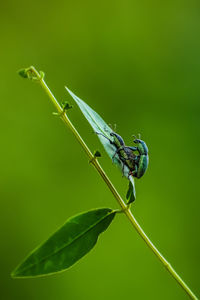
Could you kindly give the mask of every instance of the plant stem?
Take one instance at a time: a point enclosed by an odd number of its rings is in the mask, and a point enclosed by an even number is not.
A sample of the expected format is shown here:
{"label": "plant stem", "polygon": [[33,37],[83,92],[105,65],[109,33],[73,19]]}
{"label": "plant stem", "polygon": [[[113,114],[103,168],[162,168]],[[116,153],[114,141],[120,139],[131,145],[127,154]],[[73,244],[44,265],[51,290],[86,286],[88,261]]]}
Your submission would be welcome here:
{"label": "plant stem", "polygon": [[43,78],[44,76],[42,72],[39,73],[34,67],[31,67],[21,71],[21,75],[30,79],[37,81],[44,90],[56,108],[60,116],[63,121],[69,128],[71,130],[75,137],[86,153],[91,163],[96,169],[116,199],[122,210],[138,233],[160,261],[172,276],[179,284],[188,295],[191,299],[198,300],[198,299],[169,263],[158,250],[147,236],[133,215],[129,207],[125,203],[108,177],[103,169],[82,138],[74,126],[69,119],[65,111],[56,99],[48,87]]}

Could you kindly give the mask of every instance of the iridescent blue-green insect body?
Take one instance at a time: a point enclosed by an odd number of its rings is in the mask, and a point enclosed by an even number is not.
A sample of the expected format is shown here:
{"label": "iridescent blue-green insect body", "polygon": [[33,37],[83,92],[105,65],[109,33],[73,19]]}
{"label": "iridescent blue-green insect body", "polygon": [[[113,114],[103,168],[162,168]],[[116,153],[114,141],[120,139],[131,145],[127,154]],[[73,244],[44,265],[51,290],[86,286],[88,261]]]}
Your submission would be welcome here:
{"label": "iridescent blue-green insect body", "polygon": [[[110,135],[114,138],[114,141],[110,143],[115,144],[116,150],[113,156],[113,161],[117,153],[119,157],[119,158],[123,163],[123,172],[124,170],[124,165],[127,165],[131,172],[132,171],[135,169],[135,163],[136,155],[134,154],[133,149],[130,149],[130,147],[125,146],[125,144],[121,136],[114,132],[113,131]],[[135,148],[134,150],[136,150],[136,148],[134,147],[131,148]]]}
{"label": "iridescent blue-green insect body", "polygon": [[147,146],[145,142],[139,139],[135,139],[134,142],[135,143],[137,144],[137,147],[129,147],[130,148],[134,148],[133,152],[134,150],[135,152],[135,148],[137,148],[136,152],[137,150],[139,154],[139,155],[136,156],[135,161],[135,169],[133,172],[133,176],[139,178],[140,178],[143,176],[147,169],[148,165],[149,158],[148,155],[148,150]]}
{"label": "iridescent blue-green insect body", "polygon": [[102,135],[106,138],[116,147],[116,150],[113,156],[113,160],[117,153],[119,157],[123,164],[123,169],[125,164],[128,168],[129,168],[130,172],[129,174],[139,179],[143,176],[147,169],[148,165],[148,149],[146,144],[143,140],[139,139],[135,139],[134,142],[137,146],[136,147],[132,147],[126,146],[121,136],[114,132],[113,132],[109,134],[113,137],[113,141]]}

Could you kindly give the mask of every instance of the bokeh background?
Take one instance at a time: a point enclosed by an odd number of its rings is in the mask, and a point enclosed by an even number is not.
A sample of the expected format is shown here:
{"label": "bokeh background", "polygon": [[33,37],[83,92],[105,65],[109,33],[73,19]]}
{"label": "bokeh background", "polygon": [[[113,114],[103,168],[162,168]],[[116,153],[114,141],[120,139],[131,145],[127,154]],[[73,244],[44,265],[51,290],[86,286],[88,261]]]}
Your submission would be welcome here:
{"label": "bokeh background", "polygon": [[[133,206],[134,215],[155,244],[193,290],[199,295],[199,263],[200,253],[199,226],[200,192],[199,185],[200,153],[200,4],[199,0],[147,1],[118,0],[104,1],[25,1],[2,1],[0,6],[1,42],[1,70],[0,74],[1,100],[0,213],[0,246],[1,271],[0,280],[2,300],[85,299],[89,300],[112,299],[188,299],[184,293],[143,242],[123,215],[118,216],[110,227],[100,238],[95,248],[72,268],[58,275],[39,279],[12,280],[9,274],[31,250],[44,240],[71,216],[85,210],[98,207],[118,207],[114,198],[95,170],[88,163],[88,159],[73,136],[60,120],[52,115],[54,108],[45,94],[37,84],[21,78],[16,74],[18,69],[32,65],[46,73],[46,81],[58,99],[73,102],[63,87],[66,85],[101,115],[107,123],[117,124],[117,132],[122,135],[128,145],[132,144],[132,134],[140,133],[149,146],[150,162],[148,171],[142,179],[136,181],[137,199]],[[99,149],[102,153],[101,163],[121,194],[125,195],[127,182],[112,164],[87,122],[74,103],[74,108],[69,113],[71,119],[92,150]]]}

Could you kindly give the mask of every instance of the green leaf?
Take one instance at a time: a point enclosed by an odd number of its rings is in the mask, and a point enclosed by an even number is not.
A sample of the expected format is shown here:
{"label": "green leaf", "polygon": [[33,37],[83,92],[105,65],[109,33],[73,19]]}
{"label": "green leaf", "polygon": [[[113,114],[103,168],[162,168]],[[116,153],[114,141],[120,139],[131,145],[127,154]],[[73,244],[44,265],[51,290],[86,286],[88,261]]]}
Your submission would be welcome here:
{"label": "green leaf", "polygon": [[27,69],[20,69],[18,72],[19,75],[24,78],[28,78]]}
{"label": "green leaf", "polygon": [[[113,139],[110,135],[110,134],[112,131],[112,130],[98,114],[82,100],[79,98],[71,91],[66,87],[65,87],[69,93],[78,105],[84,115],[92,127],[95,131],[96,132],[102,133],[104,135],[109,139]],[[105,138],[101,136],[99,136],[100,140],[103,140],[103,142]]]}
{"label": "green leaf", "polygon": [[[75,101],[81,110],[83,114],[94,130],[105,149],[107,153],[109,156],[113,161],[120,169],[122,172],[123,165],[117,154],[116,154],[114,160],[113,157],[116,151],[116,147],[109,142],[109,140],[113,141],[113,137],[109,134],[113,132],[113,131],[99,115],[88,105],[82,100],[79,98],[71,91],[66,87],[67,90],[72,97]],[[128,176],[129,170],[127,166],[125,166],[124,169],[124,174],[127,178]]]}
{"label": "green leaf", "polygon": [[101,157],[101,153],[97,150],[94,152],[94,156],[97,157]]}
{"label": "green leaf", "polygon": [[66,111],[74,107],[67,102],[68,101],[63,101],[61,104],[64,111]]}
{"label": "green leaf", "polygon": [[126,193],[127,204],[129,204],[133,202],[136,198],[136,192],[135,187],[134,180],[132,176],[129,177],[129,182],[127,194]]}
{"label": "green leaf", "polygon": [[106,230],[114,218],[116,212],[108,208],[101,208],[82,213],[67,220],[65,224],[57,231],[43,244],[33,251],[12,273],[12,277],[32,277],[50,274],[62,271],[70,267],[93,248],[97,241],[99,234]]}
{"label": "green leaf", "polygon": [[129,187],[127,194],[128,203],[130,203],[134,201],[136,196],[135,190],[134,179],[130,174],[129,172],[129,168],[125,165],[123,169],[123,164],[119,158],[120,157],[116,154],[114,160],[113,157],[117,148],[114,145],[110,144],[109,140],[113,141],[113,137],[109,134],[114,131],[106,124],[106,123],[93,109],[66,87],[65,87],[69,94],[70,94],[77,104],[85,117],[88,121],[96,133],[99,133],[98,136],[106,151],[109,156],[113,161],[119,168],[124,175],[130,180]]}

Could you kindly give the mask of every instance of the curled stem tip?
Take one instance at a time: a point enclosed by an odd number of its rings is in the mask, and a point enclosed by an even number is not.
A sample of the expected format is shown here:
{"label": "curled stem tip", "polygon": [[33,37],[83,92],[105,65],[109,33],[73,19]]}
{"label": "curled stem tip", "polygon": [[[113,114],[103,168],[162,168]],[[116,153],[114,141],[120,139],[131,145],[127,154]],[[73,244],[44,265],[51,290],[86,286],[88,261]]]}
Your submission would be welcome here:
{"label": "curled stem tip", "polygon": [[31,67],[20,69],[18,72],[18,73],[21,77],[26,78],[33,80],[38,81],[43,79],[45,75],[43,71],[39,71],[39,73],[33,66],[29,66]]}

